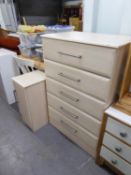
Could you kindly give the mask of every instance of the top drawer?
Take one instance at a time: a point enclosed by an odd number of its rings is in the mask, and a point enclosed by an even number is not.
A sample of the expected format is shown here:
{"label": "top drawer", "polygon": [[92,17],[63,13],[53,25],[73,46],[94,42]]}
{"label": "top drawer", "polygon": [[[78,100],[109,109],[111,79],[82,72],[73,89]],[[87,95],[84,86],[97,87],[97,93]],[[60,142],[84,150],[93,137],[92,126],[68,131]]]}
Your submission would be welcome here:
{"label": "top drawer", "polygon": [[115,69],[116,55],[116,51],[115,49],[100,47],[82,44],[65,41],[56,40],[44,38],[44,52],[45,58],[69,65],[80,68],[81,69],[87,70],[94,73],[108,77],[112,77],[113,70]]}
{"label": "top drawer", "polygon": [[122,140],[130,145],[131,145],[131,128],[113,119],[109,117],[108,118],[106,129],[106,131],[107,131],[112,134],[118,138]]}

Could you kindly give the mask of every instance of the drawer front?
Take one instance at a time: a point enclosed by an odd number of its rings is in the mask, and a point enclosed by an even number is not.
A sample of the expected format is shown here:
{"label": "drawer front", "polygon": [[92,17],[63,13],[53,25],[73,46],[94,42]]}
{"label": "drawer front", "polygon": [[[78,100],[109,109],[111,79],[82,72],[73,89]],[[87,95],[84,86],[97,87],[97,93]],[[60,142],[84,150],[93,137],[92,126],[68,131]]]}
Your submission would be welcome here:
{"label": "drawer front", "polygon": [[95,117],[100,120],[102,120],[103,113],[105,108],[105,103],[98,100],[82,93],[78,91],[60,83],[56,81],[49,78],[47,78],[47,91],[52,94],[58,97],[64,101],[71,104],[76,107]]}
{"label": "drawer front", "polygon": [[50,107],[49,108],[50,123],[52,124],[68,137],[72,140],[76,141],[77,143],[81,143],[81,142],[85,144],[88,150],[88,146],[89,147],[93,150],[93,157],[96,151],[96,148],[98,139],[90,133],[85,130],[77,125],[73,122],[62,115],[62,114]]}
{"label": "drawer front", "polygon": [[54,40],[45,38],[43,48],[44,46],[44,52],[45,58],[69,65],[85,70],[92,72],[109,77],[112,77],[113,72],[115,68],[115,63],[117,63],[116,55],[116,51],[115,49],[100,47],[83,44],[76,43],[65,41]]}
{"label": "drawer front", "polygon": [[114,152],[118,154],[120,156],[126,160],[131,163],[131,147],[130,147],[127,145],[123,143],[119,140],[112,136],[107,133],[105,133],[104,137],[103,144]]}
{"label": "drawer front", "polygon": [[130,128],[127,126],[109,117],[108,116],[107,127],[106,125],[106,130],[115,136],[126,142],[127,144],[131,145],[131,128]]}
{"label": "drawer front", "polygon": [[77,124],[86,129],[93,134],[98,137],[99,135],[100,126],[101,122],[92,117],[76,108],[69,104],[63,101],[55,96],[48,93],[48,102],[49,106],[53,107],[55,109],[61,113],[66,117],[70,119]]}
{"label": "drawer front", "polygon": [[100,153],[102,157],[110,163],[115,167],[125,174],[126,175],[130,175],[131,173],[131,165],[129,164],[118,156],[112,152],[108,150],[108,149],[103,146],[101,150],[101,153]]}
{"label": "drawer front", "polygon": [[107,78],[102,77],[91,73],[87,72],[74,68],[57,63],[53,62],[54,61],[45,60],[46,68],[46,75],[52,78],[70,86],[86,93],[99,99],[103,101],[107,101],[110,92],[111,80]]}

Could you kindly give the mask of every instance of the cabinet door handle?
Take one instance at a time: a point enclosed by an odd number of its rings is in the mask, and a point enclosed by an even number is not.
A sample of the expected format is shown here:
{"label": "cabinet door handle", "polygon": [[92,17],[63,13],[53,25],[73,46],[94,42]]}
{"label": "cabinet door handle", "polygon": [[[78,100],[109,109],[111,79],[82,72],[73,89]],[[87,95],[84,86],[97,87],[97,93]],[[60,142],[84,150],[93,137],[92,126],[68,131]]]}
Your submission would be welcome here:
{"label": "cabinet door handle", "polygon": [[62,91],[58,92],[64,97],[65,97],[75,102],[79,102],[79,99],[71,96],[67,94]]}
{"label": "cabinet door handle", "polygon": [[124,138],[128,137],[127,136],[127,133],[123,131],[124,132],[120,132],[120,136]]}
{"label": "cabinet door handle", "polygon": [[16,102],[17,104],[18,102],[16,92],[16,90],[13,91]]}
{"label": "cabinet door handle", "polygon": [[67,131],[68,129],[71,133],[76,134],[78,131],[77,130],[73,128],[65,122],[62,120],[60,121],[65,128],[67,128]]}
{"label": "cabinet door handle", "polygon": [[79,119],[79,116],[77,116],[68,111],[61,106],[61,108],[60,106],[61,111],[75,119]]}
{"label": "cabinet door handle", "polygon": [[120,147],[115,147],[115,149],[119,154],[122,150],[122,148]]}
{"label": "cabinet door handle", "polygon": [[117,160],[113,159],[111,161],[112,164],[117,165]]}
{"label": "cabinet door handle", "polygon": [[74,55],[62,52],[58,52],[59,54],[72,57],[80,59],[82,59],[82,56],[80,55]]}
{"label": "cabinet door handle", "polygon": [[80,82],[82,80],[78,79],[74,78],[75,77],[69,77],[71,76],[65,75],[65,74],[61,72],[62,73],[58,73],[58,75],[67,79],[71,80],[75,82]]}

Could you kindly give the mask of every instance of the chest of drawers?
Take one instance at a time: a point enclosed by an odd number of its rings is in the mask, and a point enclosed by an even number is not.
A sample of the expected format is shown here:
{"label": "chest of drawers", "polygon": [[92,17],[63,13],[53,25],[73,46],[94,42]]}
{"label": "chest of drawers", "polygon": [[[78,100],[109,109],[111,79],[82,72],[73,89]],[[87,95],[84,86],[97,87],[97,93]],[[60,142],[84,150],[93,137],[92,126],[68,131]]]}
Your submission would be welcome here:
{"label": "chest of drawers", "polygon": [[126,60],[128,49],[129,38],[127,37],[99,35],[100,34],[92,34],[81,32],[69,32],[65,33],[44,35],[43,41],[44,55],[45,67],[45,71],[47,78],[46,84],[47,86],[48,108],[49,110],[50,123],[54,125],[57,128],[69,138],[75,142],[83,148],[90,154],[93,156],[96,156],[96,150],[102,118],[104,111],[113,101],[116,95],[117,90]]}
{"label": "chest of drawers", "polygon": [[131,116],[128,115],[114,108],[110,107],[110,108],[106,110],[105,114],[105,118],[104,129],[102,133],[100,149],[100,151],[98,157],[98,163],[102,164],[104,163],[108,163],[113,169],[121,174],[130,175],[131,173]]}

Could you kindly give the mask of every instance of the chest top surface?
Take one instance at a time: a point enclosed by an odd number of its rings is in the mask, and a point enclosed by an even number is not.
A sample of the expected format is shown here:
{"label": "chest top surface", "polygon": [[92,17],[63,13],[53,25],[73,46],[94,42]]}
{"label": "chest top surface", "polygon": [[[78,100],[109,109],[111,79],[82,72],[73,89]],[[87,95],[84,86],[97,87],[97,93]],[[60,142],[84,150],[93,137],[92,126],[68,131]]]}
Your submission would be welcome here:
{"label": "chest top surface", "polygon": [[128,44],[131,42],[131,38],[130,36],[116,35],[110,35],[94,33],[82,32],[78,32],[74,31],[72,32],[68,32],[58,33],[42,35],[42,37],[50,39],[60,40],[74,42],[81,43],[85,44],[98,46],[105,47],[114,48],[116,49]]}
{"label": "chest top surface", "polygon": [[125,113],[120,111],[121,110],[116,109],[113,107],[109,107],[105,112],[106,114],[119,121],[131,127],[131,115],[129,115]]}

